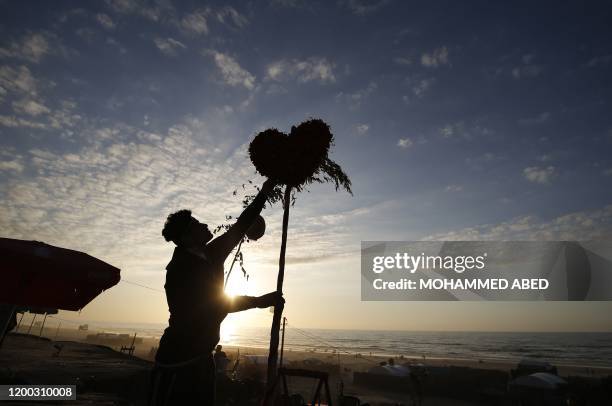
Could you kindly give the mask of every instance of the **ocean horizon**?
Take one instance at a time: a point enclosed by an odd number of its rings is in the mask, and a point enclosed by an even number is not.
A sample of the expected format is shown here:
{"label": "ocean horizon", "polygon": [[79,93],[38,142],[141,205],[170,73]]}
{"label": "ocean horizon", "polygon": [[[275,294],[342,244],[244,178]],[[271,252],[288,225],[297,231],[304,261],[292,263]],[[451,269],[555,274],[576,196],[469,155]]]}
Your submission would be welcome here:
{"label": "ocean horizon", "polygon": [[[296,328],[288,324],[285,336],[285,346],[286,350],[325,353],[339,353],[365,357],[372,356],[404,357],[409,358],[442,358],[482,360],[518,361],[524,358],[536,359],[562,365],[612,367],[612,332],[542,332],[420,331]],[[268,348],[270,327],[243,326],[228,332],[222,329],[220,344],[235,347]],[[88,324],[90,329],[119,333],[136,333],[140,336],[160,337],[167,324],[163,323],[84,322],[80,324]]]}

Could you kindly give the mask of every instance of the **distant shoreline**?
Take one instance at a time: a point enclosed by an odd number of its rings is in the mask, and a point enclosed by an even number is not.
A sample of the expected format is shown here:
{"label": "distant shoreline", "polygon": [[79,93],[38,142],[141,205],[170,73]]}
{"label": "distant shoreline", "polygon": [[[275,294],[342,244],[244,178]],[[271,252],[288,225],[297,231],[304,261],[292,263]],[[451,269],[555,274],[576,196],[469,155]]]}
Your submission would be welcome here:
{"label": "distant shoreline", "polygon": [[[301,358],[317,358],[324,359],[331,363],[337,363],[339,355],[342,364],[350,364],[362,370],[394,357],[396,363],[423,363],[429,365],[457,365],[488,369],[497,369],[507,371],[515,367],[522,358],[533,358],[528,356],[509,358],[489,356],[474,357],[458,356],[431,355],[418,353],[394,353],[382,351],[359,351],[337,347],[334,353],[334,348],[319,348],[290,345],[286,345],[285,352],[287,359],[297,356]],[[57,335],[57,341],[73,341],[107,345],[116,350],[122,345],[130,345],[135,331],[123,328],[115,329],[97,329],[79,330],[74,327],[57,329],[53,326],[45,326],[43,336],[54,340]],[[570,374],[585,375],[605,375],[612,374],[612,365],[592,363],[587,360],[583,362],[567,359],[548,359],[540,357],[535,359],[547,361],[559,368],[560,372],[565,371]],[[151,360],[159,341],[158,336],[148,336],[137,332],[137,339],[135,355],[144,359]],[[267,345],[257,345],[257,343],[239,344],[221,341],[223,348],[235,353],[239,348],[241,353],[265,355],[268,349]],[[91,337],[99,333],[113,333],[123,333],[123,343],[117,345],[117,341],[97,341]],[[26,333],[22,325],[19,333]],[[32,333],[38,332],[33,329]]]}

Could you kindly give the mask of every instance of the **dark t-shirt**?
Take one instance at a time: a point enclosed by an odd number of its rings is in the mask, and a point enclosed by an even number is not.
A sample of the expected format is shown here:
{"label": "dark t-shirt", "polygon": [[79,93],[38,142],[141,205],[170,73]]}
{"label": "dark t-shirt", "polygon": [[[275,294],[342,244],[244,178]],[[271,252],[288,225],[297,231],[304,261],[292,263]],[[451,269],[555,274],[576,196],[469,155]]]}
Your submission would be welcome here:
{"label": "dark t-shirt", "polygon": [[165,288],[170,315],[169,324],[161,338],[156,360],[163,363],[175,363],[185,361],[212,351],[219,341],[220,324],[227,315],[226,299],[223,292],[223,263],[214,263],[180,247],[176,247],[172,259],[166,268],[167,270]]}
{"label": "dark t-shirt", "polygon": [[[229,311],[239,311],[243,309],[232,304],[224,293],[224,273],[223,264],[230,253],[242,239],[248,228],[261,211],[266,201],[266,195],[260,192],[229,229],[224,234],[213,240],[204,247],[205,258],[181,247],[176,247],[171,261],[167,266],[165,289],[170,314],[169,325],[165,330],[160,342],[156,360],[162,363],[177,363],[189,360],[206,353],[210,354],[220,340],[220,326]],[[249,308],[249,297],[243,296],[244,300],[237,300],[245,304],[244,309]]]}

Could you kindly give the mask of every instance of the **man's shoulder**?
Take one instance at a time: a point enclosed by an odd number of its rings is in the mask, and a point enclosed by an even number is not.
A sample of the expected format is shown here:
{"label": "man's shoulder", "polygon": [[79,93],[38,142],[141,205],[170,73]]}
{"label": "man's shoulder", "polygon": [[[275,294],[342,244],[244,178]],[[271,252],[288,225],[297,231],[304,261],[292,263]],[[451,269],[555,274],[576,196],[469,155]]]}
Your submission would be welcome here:
{"label": "man's shoulder", "polygon": [[193,261],[192,255],[188,251],[181,247],[178,246],[174,249],[172,257],[169,263],[167,264],[166,269],[170,271],[176,268],[187,266]]}
{"label": "man's shoulder", "polygon": [[190,250],[177,246],[174,250],[172,258],[166,267],[167,270],[170,271],[175,268],[194,267],[199,267],[205,264],[210,262],[205,253],[199,255],[195,253]]}

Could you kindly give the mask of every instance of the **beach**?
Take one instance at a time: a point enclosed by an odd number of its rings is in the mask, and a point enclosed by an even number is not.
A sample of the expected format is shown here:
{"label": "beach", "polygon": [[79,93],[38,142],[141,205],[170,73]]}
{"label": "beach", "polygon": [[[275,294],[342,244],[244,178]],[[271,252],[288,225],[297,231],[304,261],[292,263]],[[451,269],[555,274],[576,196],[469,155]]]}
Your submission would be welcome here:
{"label": "beach", "polygon": [[[111,333],[100,330],[80,330],[74,327],[60,329],[49,327],[36,334],[9,333],[0,351],[0,365],[5,380],[9,377],[23,383],[50,384],[76,384],[79,392],[77,404],[120,404],[141,404],[146,396],[148,376],[159,338],[127,334]],[[425,405],[466,405],[501,404],[506,383],[516,363],[500,360],[423,357],[402,357],[393,358],[393,363],[428,369],[431,373],[422,386]],[[390,361],[388,356],[346,353],[330,349],[313,349],[305,351],[286,349],[283,353],[283,367],[323,371],[329,372],[329,386],[334,400],[341,389],[344,395],[357,396],[361,401],[376,405],[411,404],[415,389],[407,385],[399,387],[372,385],[365,374],[373,367]],[[225,345],[223,349],[229,358],[228,371],[235,369],[234,379],[264,379],[268,349],[254,347]],[[612,367],[555,364],[560,377],[576,377],[596,381],[612,375]],[[306,400],[312,393],[314,384],[312,380],[300,378],[289,378],[290,392],[301,393]],[[133,341],[134,346],[133,355],[128,354]],[[223,381],[218,386],[223,393]],[[120,352],[122,346],[127,348]]]}

